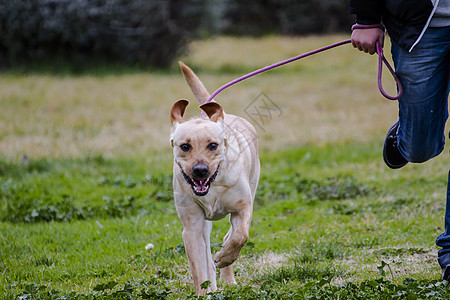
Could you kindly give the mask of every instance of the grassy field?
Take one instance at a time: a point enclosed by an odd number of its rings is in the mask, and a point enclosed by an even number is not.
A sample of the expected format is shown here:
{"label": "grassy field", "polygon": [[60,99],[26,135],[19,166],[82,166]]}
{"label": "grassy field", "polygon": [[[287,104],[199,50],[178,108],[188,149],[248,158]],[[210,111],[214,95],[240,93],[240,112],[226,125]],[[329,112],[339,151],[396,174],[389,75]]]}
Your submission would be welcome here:
{"label": "grassy field", "polygon": [[[450,291],[440,277],[435,239],[443,230],[448,159],[447,148],[442,155],[424,164],[410,164],[400,170],[389,170],[382,161],[381,152],[385,132],[396,119],[397,103],[383,99],[376,87],[376,57],[360,53],[348,45],[255,77],[225,91],[216,98],[228,112],[251,119],[259,133],[262,173],[257,195],[249,241],[235,264],[237,286],[221,286],[212,299],[425,299],[449,299]],[[195,101],[175,65],[172,71],[162,72],[135,71],[73,75],[61,75],[12,72],[0,75],[0,290],[6,299],[172,299],[195,298],[181,236],[182,228],[172,202],[169,110],[175,100],[183,98]],[[293,38],[269,37],[258,39],[225,37],[193,43],[189,54],[181,59],[195,70],[211,92],[228,81],[262,66],[347,38],[343,36]],[[228,228],[227,219],[214,223],[212,238],[213,251],[217,251]],[[276,109],[261,116],[250,113],[263,99],[269,100]],[[385,83],[389,92],[394,93],[392,81],[386,76]],[[190,105],[188,115],[198,115],[195,105]],[[145,248],[149,242],[155,246],[150,251]]]}

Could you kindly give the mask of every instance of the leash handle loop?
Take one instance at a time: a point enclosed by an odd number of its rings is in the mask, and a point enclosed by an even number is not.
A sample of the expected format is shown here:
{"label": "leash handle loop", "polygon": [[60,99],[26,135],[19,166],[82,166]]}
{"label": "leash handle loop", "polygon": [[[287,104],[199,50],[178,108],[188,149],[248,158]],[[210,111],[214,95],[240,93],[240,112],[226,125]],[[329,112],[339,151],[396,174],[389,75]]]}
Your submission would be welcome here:
{"label": "leash handle loop", "polygon": [[368,29],[377,28],[385,32],[386,30],[385,26],[381,24],[372,24],[368,25],[360,24],[354,24],[351,28],[352,31],[356,29]]}
{"label": "leash handle loop", "polygon": [[[401,83],[395,72],[385,57],[383,53],[383,49],[377,41],[376,45],[378,56],[379,56],[378,61],[378,76],[377,78],[379,90],[382,95],[386,98],[390,100],[397,100],[401,97],[403,92],[403,88]],[[382,83],[382,73],[383,63],[384,63],[390,72],[394,79],[397,85],[398,92],[396,96],[392,96],[388,94],[387,93],[384,89]]]}
{"label": "leash handle loop", "polygon": [[[400,81],[396,75],[395,72],[385,57],[384,58],[383,49],[378,41],[376,43],[376,50],[379,57],[377,82],[380,93],[386,98],[390,100],[398,100],[401,96],[403,92],[403,89]],[[383,63],[384,63],[392,75],[397,85],[398,93],[396,96],[392,96],[386,93],[382,85],[382,71]],[[368,29],[377,28],[385,32],[386,32],[385,26],[381,24],[370,24],[366,25],[362,24],[354,24],[351,28],[352,31],[356,29]]]}

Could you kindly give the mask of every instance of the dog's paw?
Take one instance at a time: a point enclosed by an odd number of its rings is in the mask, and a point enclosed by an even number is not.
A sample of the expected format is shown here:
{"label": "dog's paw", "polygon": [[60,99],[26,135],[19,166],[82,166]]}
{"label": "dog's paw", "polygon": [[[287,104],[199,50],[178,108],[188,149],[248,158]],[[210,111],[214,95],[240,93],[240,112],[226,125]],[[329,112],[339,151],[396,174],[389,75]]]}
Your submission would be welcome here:
{"label": "dog's paw", "polygon": [[222,268],[226,267],[230,265],[237,259],[239,255],[239,251],[225,251],[225,249],[220,250],[222,251],[217,252],[214,258],[214,261],[217,268]]}
{"label": "dog's paw", "polygon": [[220,271],[220,279],[225,283],[231,285],[235,285],[237,284],[235,278],[233,270],[233,268],[230,264],[230,266],[223,268]]}

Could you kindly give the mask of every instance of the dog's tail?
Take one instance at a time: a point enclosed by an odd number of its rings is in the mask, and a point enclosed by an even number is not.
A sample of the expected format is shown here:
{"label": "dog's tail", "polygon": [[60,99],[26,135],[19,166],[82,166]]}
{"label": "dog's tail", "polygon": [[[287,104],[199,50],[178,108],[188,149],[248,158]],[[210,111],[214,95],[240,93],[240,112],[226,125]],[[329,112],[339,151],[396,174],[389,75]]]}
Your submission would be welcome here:
{"label": "dog's tail", "polygon": [[181,61],[179,61],[179,65],[183,74],[183,75],[187,82],[193,93],[200,105],[206,102],[206,101],[210,96],[209,92],[207,90],[203,84],[193,71]]}

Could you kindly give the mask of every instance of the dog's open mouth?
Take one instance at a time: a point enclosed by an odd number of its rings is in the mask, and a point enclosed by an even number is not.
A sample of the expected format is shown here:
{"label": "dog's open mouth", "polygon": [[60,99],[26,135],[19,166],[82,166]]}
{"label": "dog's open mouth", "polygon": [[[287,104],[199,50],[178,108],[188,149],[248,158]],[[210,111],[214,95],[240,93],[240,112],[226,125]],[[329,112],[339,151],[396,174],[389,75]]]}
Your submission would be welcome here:
{"label": "dog's open mouth", "polygon": [[218,172],[219,168],[219,165],[216,170],[212,176],[208,178],[192,178],[187,175],[183,170],[184,169],[180,168],[184,178],[187,183],[191,185],[192,190],[195,195],[200,196],[205,196],[209,191],[211,183],[214,182]]}

